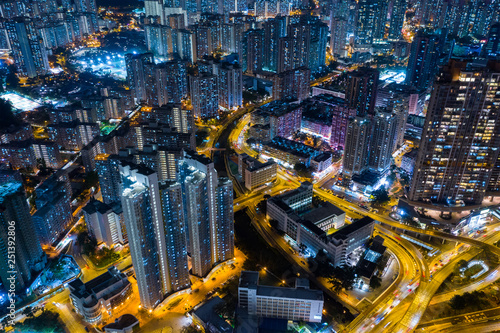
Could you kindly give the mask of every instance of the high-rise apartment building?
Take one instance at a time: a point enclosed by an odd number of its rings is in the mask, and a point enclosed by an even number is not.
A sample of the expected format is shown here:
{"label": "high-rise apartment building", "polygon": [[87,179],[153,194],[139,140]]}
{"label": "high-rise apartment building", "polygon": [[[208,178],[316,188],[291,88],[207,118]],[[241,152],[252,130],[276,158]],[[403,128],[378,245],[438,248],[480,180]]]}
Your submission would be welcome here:
{"label": "high-rise apartment building", "polygon": [[375,42],[379,42],[384,39],[385,29],[387,18],[387,10],[388,2],[385,0],[360,0],[358,3],[356,30],[356,44],[371,44]]}
{"label": "high-rise apartment building", "polygon": [[218,83],[218,92],[219,98],[218,102],[220,107],[227,110],[237,109],[238,107],[242,106],[243,102],[242,92],[243,88],[243,77],[242,68],[237,64],[232,64],[221,62],[217,69]]}
{"label": "high-rise apartment building", "polygon": [[391,112],[391,110],[379,110],[372,120],[373,128],[372,134],[370,140],[368,167],[373,171],[379,174],[382,174],[389,169],[391,162],[394,149],[395,141],[397,134],[398,119],[395,113]]}
{"label": "high-rise apartment building", "polygon": [[191,254],[192,264],[192,275],[203,276],[209,272],[215,263],[231,259],[234,255],[234,242],[230,240],[233,233],[233,217],[232,208],[227,207],[228,202],[232,202],[232,190],[229,191],[231,182],[225,178],[218,179],[214,164],[210,159],[192,152],[185,152],[185,157],[181,160],[180,175],[179,181],[182,185],[184,205],[184,213],[187,223],[188,250]]}
{"label": "high-rise apartment building", "polygon": [[429,200],[437,204],[454,204],[461,202],[468,204],[481,204],[488,186],[494,189],[493,183],[499,179],[492,173],[498,158],[500,142],[500,113],[499,102],[500,64],[497,60],[486,63],[451,61],[442,70],[433,86],[428,108],[420,146],[408,199],[415,201]]}
{"label": "high-rise apartment building", "polygon": [[[9,286],[11,283],[10,279],[12,270],[16,272],[14,282],[17,293],[24,293],[32,278],[32,271],[40,271],[46,262],[46,258],[39,241],[26,199],[22,183],[18,182],[10,182],[0,185],[0,226],[1,230],[0,235],[0,280],[4,286]],[[15,235],[15,263],[12,262],[11,257],[12,246],[8,238],[14,231]],[[15,267],[10,266],[13,263]]]}
{"label": "high-rise apartment building", "polygon": [[343,170],[345,182],[347,185],[352,176],[361,174],[367,168],[369,156],[369,146],[372,129],[372,123],[369,117],[355,117],[349,121],[348,128],[347,126],[346,141],[344,147]]}
{"label": "high-rise apartment building", "polygon": [[162,106],[168,103],[180,103],[182,99],[186,97],[188,92],[187,77],[187,63],[184,61],[171,61],[159,64],[155,68],[155,73],[157,100],[157,105]]}
{"label": "high-rise apartment building", "polygon": [[120,171],[122,178],[122,196],[121,200],[131,255],[138,286],[141,305],[148,310],[157,306],[164,298],[167,277],[166,252],[164,234],[162,223],[161,207],[157,175],[150,169],[129,164],[120,165]]}
{"label": "high-rise apartment building", "polygon": [[337,57],[346,55],[345,54],[347,39],[347,33],[348,21],[345,17],[339,16],[341,17],[334,17],[332,16],[330,20],[330,49],[333,55]]}
{"label": "high-rise apartment building", "polygon": [[121,178],[119,170],[120,161],[120,157],[118,155],[98,154],[95,159],[96,170],[98,174],[101,191],[102,199],[104,203],[109,204],[120,202],[121,198],[121,187],[120,189]]}
{"label": "high-rise apartment building", "polygon": [[357,110],[357,116],[373,115],[375,107],[379,76],[378,70],[370,68],[361,68],[361,69],[353,72],[349,72],[347,80],[346,93],[345,97],[349,107]]}
{"label": "high-rise apartment building", "polygon": [[242,44],[243,55],[242,59],[242,63],[243,71],[249,74],[256,74],[260,72],[264,63],[264,55],[262,51],[264,48],[264,31],[261,29],[251,29],[245,33]]}
{"label": "high-rise apartment building", "polygon": [[215,229],[216,233],[215,242],[215,255],[213,259],[214,263],[220,263],[234,258],[234,231],[233,222],[234,218],[233,205],[233,186],[232,182],[229,178],[221,177],[218,181],[217,187],[215,193],[216,210]]}
{"label": "high-rise apartment building", "polygon": [[192,104],[194,115],[199,118],[212,118],[218,116],[219,102],[218,79],[216,75],[207,73],[201,73],[198,75],[189,75],[191,104]]}
{"label": "high-rise apartment building", "polygon": [[401,38],[402,34],[402,30],[404,22],[406,10],[407,10],[407,0],[394,0],[392,4],[392,10],[390,18],[390,23],[389,27],[388,40],[391,41],[397,41]]}
{"label": "high-rise apartment building", "polygon": [[148,100],[148,95],[152,94],[152,90],[151,83],[153,75],[154,74],[149,67],[153,66],[153,53],[145,53],[143,54],[128,54],[125,56],[127,73],[127,81],[133,96],[138,102]]}
{"label": "high-rise apartment building", "polygon": [[35,26],[35,22],[31,19],[26,17],[17,17],[19,18],[12,19],[4,23],[9,40],[15,64],[18,70],[19,74],[32,78],[37,76],[46,74],[50,68],[46,50]]}
{"label": "high-rise apartment building", "polygon": [[188,262],[186,242],[186,222],[183,207],[183,198],[181,184],[175,181],[166,181],[160,183],[159,190],[165,238],[166,258],[168,266],[167,271],[169,284],[167,292],[177,291],[189,287],[190,283],[188,268]]}
{"label": "high-rise apartment building", "polygon": [[408,60],[406,82],[407,84],[414,87],[419,90],[425,90],[431,85],[437,72],[438,68],[437,66],[441,48],[440,45],[440,37],[434,34],[430,34],[420,30],[414,38],[411,45],[410,56]]}

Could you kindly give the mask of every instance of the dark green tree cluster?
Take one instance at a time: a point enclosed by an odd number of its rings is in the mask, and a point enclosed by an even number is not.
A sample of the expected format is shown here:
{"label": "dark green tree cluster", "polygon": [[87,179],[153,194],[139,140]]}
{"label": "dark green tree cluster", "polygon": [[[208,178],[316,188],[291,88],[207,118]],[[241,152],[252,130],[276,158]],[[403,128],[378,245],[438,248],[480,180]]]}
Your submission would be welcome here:
{"label": "dark green tree cluster", "polygon": [[488,305],[487,296],[484,291],[474,291],[470,293],[468,291],[462,295],[455,295],[450,301],[450,307],[455,310],[460,310],[468,308],[472,306],[479,307]]}
{"label": "dark green tree cluster", "polygon": [[348,290],[352,289],[355,279],[355,267],[349,266],[339,266],[335,267],[326,259],[322,253],[318,253],[315,259],[309,260],[309,265],[314,274],[318,277],[323,277],[327,279],[331,285],[331,289],[336,293],[338,293],[344,289]]}
{"label": "dark green tree cluster", "polygon": [[59,318],[59,314],[56,312],[45,310],[45,308],[42,308],[42,312],[39,316],[35,317],[31,315],[21,323],[15,325],[14,332],[29,332],[52,333],[61,333],[65,332],[64,328]]}
{"label": "dark green tree cluster", "polygon": [[90,236],[88,232],[86,231],[85,231],[77,235],[77,241],[80,246],[82,246],[82,250],[83,254],[88,255],[93,254],[97,246],[97,241],[94,237]]}
{"label": "dark green tree cluster", "polygon": [[8,101],[4,99],[0,98],[0,130],[5,129],[12,125],[18,125],[22,123],[21,119],[17,116],[14,114],[12,104]]}
{"label": "dark green tree cluster", "polygon": [[381,282],[382,282],[381,278],[375,274],[371,277],[369,284],[370,288],[375,289],[379,288],[381,286]]}
{"label": "dark green tree cluster", "polygon": [[381,206],[389,202],[390,200],[389,194],[385,188],[382,187],[372,193],[373,199],[372,198],[372,203],[377,206]]}
{"label": "dark green tree cluster", "polygon": [[294,169],[299,177],[308,178],[312,178],[312,169],[311,167],[307,167],[304,163],[296,163],[294,167]]}

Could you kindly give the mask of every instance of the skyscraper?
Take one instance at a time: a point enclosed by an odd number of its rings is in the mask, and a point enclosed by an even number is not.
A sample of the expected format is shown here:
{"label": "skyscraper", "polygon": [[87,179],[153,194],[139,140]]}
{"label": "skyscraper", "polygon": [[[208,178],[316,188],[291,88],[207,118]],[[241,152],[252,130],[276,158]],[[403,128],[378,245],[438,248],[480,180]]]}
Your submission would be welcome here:
{"label": "skyscraper", "polygon": [[120,189],[121,178],[119,170],[120,158],[116,155],[102,154],[98,154],[95,159],[96,170],[98,174],[101,191],[102,199],[104,203],[109,204],[120,202],[121,198],[121,187]]}
{"label": "skyscraper", "polygon": [[201,118],[212,118],[217,116],[219,107],[218,84],[218,79],[216,75],[207,73],[201,73],[198,75],[189,75],[190,89],[190,97],[193,108],[194,116]]}
{"label": "skyscraper", "polygon": [[358,3],[356,30],[356,44],[371,44],[375,42],[383,40],[385,31],[385,25],[387,18],[387,0],[360,0]]}
{"label": "skyscraper", "polygon": [[218,178],[218,185],[216,191],[216,222],[215,229],[217,233],[216,238],[216,254],[214,258],[215,263],[217,263],[232,259],[234,256],[234,233],[233,222],[234,218],[233,207],[233,183],[227,178]]}
{"label": "skyscraper", "polygon": [[264,48],[264,31],[260,29],[253,29],[246,32],[242,44],[243,42],[242,50],[243,48],[242,66],[244,71],[249,74],[256,74],[260,72],[262,68],[264,61],[264,55],[262,51]]}
{"label": "skyscraper", "polygon": [[342,17],[331,17],[330,26],[330,49],[332,53],[335,57],[343,56],[345,55],[345,51],[347,40],[347,28],[348,22],[346,18]]}
{"label": "skyscraper", "polygon": [[264,39],[266,41],[265,46],[263,50],[263,60],[262,65],[264,70],[272,72],[276,72],[278,64],[278,53],[279,39],[286,35],[286,17],[279,16],[275,18],[267,20],[263,23]]}
{"label": "skyscraper", "polygon": [[217,69],[218,73],[218,91],[219,98],[218,102],[220,107],[229,110],[239,108],[243,103],[242,93],[243,87],[242,77],[243,78],[242,68],[237,64],[232,64],[221,62]]}
{"label": "skyscraper", "polygon": [[150,94],[152,94],[151,80],[154,75],[149,67],[153,65],[153,53],[145,53],[143,54],[128,54],[125,56],[127,73],[127,81],[133,96],[138,102],[143,101],[147,101]]}
{"label": "skyscraper", "polygon": [[391,13],[389,30],[388,39],[390,41],[397,41],[401,38],[403,25],[405,17],[407,6],[407,0],[394,0],[392,4],[392,13]]}
{"label": "skyscraper", "polygon": [[50,68],[46,51],[43,45],[43,41],[39,36],[34,21],[26,17],[19,17],[5,22],[5,29],[6,29],[15,63],[21,75],[30,77],[30,78],[46,74]]}
{"label": "skyscraper", "polygon": [[145,309],[153,309],[162,301],[168,281],[164,232],[162,225],[161,207],[157,175],[150,169],[130,164],[119,165],[122,178],[122,196],[121,200],[132,260],[136,276],[141,304]]}
{"label": "skyscraper", "polygon": [[348,104],[348,107],[353,108],[357,110],[357,115],[362,117],[368,114],[373,115],[376,101],[376,94],[378,86],[379,73],[378,70],[370,68],[361,68],[360,70],[348,73],[346,92],[346,100]]}
{"label": "skyscraper", "polygon": [[499,103],[500,63],[496,61],[479,64],[468,62],[451,61],[443,69],[433,86],[421,142],[408,199],[415,201],[430,200],[437,204],[454,204],[458,201],[462,201],[466,204],[481,204],[490,181],[496,181],[498,177],[492,177],[492,172],[498,158],[500,143],[500,114]]}
{"label": "skyscraper", "polygon": [[348,185],[352,176],[359,175],[365,171],[368,165],[370,137],[372,132],[372,123],[369,117],[365,116],[363,117],[357,116],[349,121],[348,128],[347,126],[346,141],[344,146],[343,169],[344,176],[343,180],[345,185]]}
{"label": "skyscraper", "polygon": [[163,63],[156,66],[155,71],[155,75],[158,106],[162,106],[168,103],[180,103],[182,99],[187,96],[188,89],[187,80],[187,65],[185,61],[171,61]]}
{"label": "skyscraper", "polygon": [[[18,182],[11,182],[0,185],[0,277],[1,281],[4,286],[10,286],[11,282],[15,283],[15,288],[18,293],[24,293],[32,278],[32,271],[40,271],[46,262],[46,258],[39,241],[26,199],[22,183]],[[9,241],[14,233],[15,239],[15,250]],[[8,280],[11,276],[12,271],[16,272],[14,281]],[[15,261],[9,260],[13,251],[15,251]],[[14,269],[10,264],[14,263]]]}
{"label": "skyscraper", "polygon": [[187,223],[188,250],[191,254],[192,264],[192,275],[203,276],[209,272],[215,263],[230,259],[234,256],[233,224],[232,199],[232,183],[227,179],[217,179],[217,173],[211,160],[194,152],[186,152],[181,162],[179,182],[182,184],[183,194],[184,213]]}
{"label": "skyscraper", "polygon": [[411,46],[410,55],[407,67],[406,83],[411,86],[415,87],[419,90],[426,90],[432,82],[437,71],[437,65],[441,47],[440,46],[440,41],[439,36],[427,33],[421,30],[419,30],[413,40]]}
{"label": "skyscraper", "polygon": [[190,286],[190,282],[188,270],[188,263],[186,243],[186,224],[183,207],[182,187],[178,182],[172,181],[160,182],[159,190],[165,238],[166,258],[168,268],[166,271],[168,275],[168,286],[166,292],[174,292],[186,288]]}
{"label": "skyscraper", "polygon": [[391,110],[383,109],[377,112],[372,121],[373,127],[370,142],[368,166],[371,170],[379,174],[381,174],[388,170],[391,164],[392,155],[394,147],[397,130],[398,120],[395,114]]}

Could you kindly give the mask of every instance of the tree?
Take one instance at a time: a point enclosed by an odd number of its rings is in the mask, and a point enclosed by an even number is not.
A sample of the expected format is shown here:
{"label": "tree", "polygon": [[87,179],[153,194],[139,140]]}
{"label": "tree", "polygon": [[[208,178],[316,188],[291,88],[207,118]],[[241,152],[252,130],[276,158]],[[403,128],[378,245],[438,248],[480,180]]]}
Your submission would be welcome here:
{"label": "tree", "polygon": [[300,177],[307,178],[312,178],[312,170],[309,166],[308,168],[304,163],[296,163],[294,167],[294,169]]}
{"label": "tree", "polygon": [[11,65],[8,67],[9,71],[9,72],[6,78],[6,85],[11,89],[17,89],[19,86],[19,79],[17,75],[17,68],[15,65]]}
{"label": "tree", "polygon": [[17,323],[13,331],[18,332],[41,332],[62,333],[64,332],[64,328],[59,318],[59,314],[56,312],[47,310],[44,308],[42,308],[42,312],[39,316],[35,317],[28,318],[22,323]]}
{"label": "tree", "polygon": [[373,204],[381,206],[389,202],[390,200],[390,198],[386,189],[382,187],[372,193],[373,198],[372,201]]}
{"label": "tree", "polygon": [[335,277],[333,277],[328,280],[328,281],[331,285],[330,289],[335,293],[337,294],[341,292],[343,287],[343,284],[341,280]]}
{"label": "tree", "polygon": [[87,255],[89,255],[94,252],[97,246],[97,240],[93,237],[91,237],[87,231],[85,231],[77,235],[77,241],[80,246],[82,246],[82,252]]}
{"label": "tree", "polygon": [[20,118],[14,114],[12,106],[12,104],[8,101],[4,99],[0,98],[0,129],[5,129],[12,125],[15,126],[21,124],[22,122]]}
{"label": "tree", "polygon": [[84,187],[83,185],[84,190],[87,189],[91,189],[89,188],[95,187],[99,184],[99,180],[98,175],[96,171],[91,171],[86,174],[85,178]]}
{"label": "tree", "polygon": [[370,288],[375,289],[379,288],[381,286],[381,282],[382,282],[381,278],[376,275],[373,275],[370,280],[369,284]]}

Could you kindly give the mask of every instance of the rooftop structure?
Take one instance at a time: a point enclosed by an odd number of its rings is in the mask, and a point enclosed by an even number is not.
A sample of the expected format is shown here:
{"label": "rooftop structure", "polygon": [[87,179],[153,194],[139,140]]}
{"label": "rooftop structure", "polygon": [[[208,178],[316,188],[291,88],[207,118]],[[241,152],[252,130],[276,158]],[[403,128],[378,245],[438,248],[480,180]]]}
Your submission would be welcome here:
{"label": "rooftop structure", "polygon": [[324,301],[322,291],[309,289],[308,284],[301,280],[296,284],[295,288],[266,286],[259,285],[259,273],[251,271],[243,271],[240,278],[240,282],[238,290],[238,304],[241,309],[245,309],[249,315],[254,315],[258,317],[263,317],[285,319],[295,321],[320,322],[322,318],[323,305]]}
{"label": "rooftop structure", "polygon": [[84,317],[85,320],[90,323],[97,323],[101,321],[103,312],[111,313],[114,307],[128,297],[131,292],[131,285],[125,274],[120,272],[113,266],[106,272],[84,284],[79,278],[69,283],[70,294],[70,298],[77,312]]}

